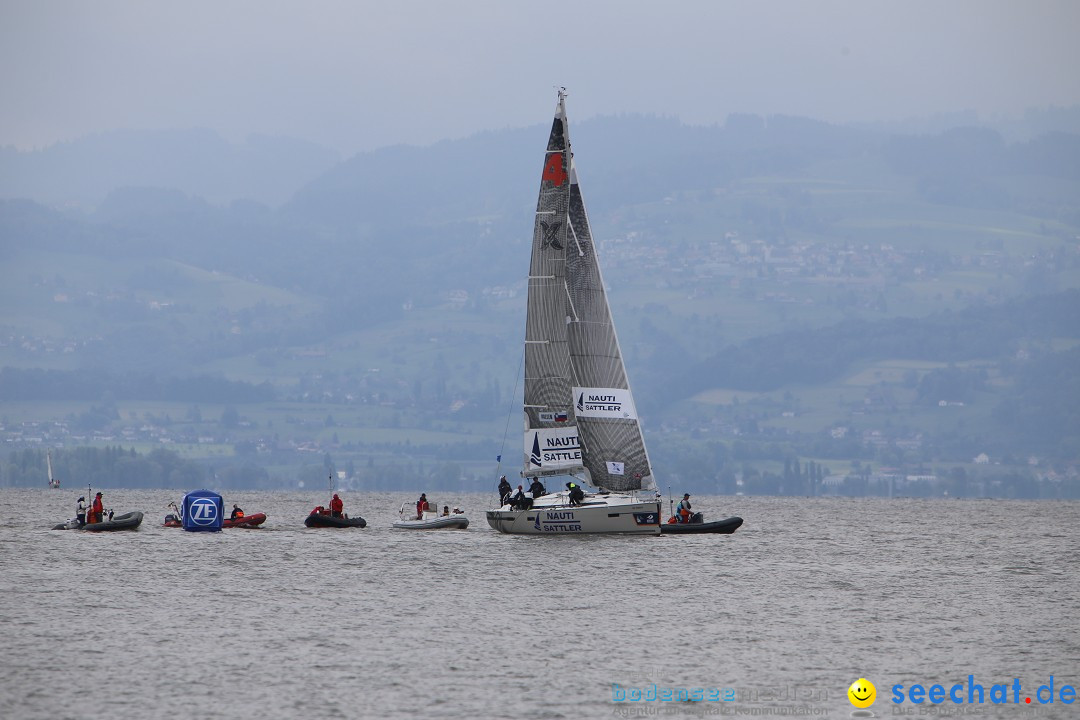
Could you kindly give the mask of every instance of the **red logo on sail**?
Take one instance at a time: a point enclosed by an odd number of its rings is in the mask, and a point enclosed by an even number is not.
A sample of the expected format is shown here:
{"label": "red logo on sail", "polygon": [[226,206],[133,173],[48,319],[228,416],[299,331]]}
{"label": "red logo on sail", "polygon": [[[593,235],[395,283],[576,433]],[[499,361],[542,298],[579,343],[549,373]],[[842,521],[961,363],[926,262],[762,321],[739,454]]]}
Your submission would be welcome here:
{"label": "red logo on sail", "polygon": [[554,186],[559,187],[567,179],[567,175],[563,168],[563,154],[560,152],[549,153],[547,158],[542,176],[542,180],[550,180]]}

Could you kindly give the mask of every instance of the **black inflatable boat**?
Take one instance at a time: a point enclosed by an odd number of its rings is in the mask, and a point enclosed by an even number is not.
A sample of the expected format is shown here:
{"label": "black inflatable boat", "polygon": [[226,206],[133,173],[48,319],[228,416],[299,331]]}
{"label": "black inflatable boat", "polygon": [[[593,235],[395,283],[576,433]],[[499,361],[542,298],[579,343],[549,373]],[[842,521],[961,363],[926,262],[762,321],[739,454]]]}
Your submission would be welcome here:
{"label": "black inflatable boat", "polygon": [[306,517],[304,523],[308,528],[336,528],[355,527],[362,528],[366,527],[366,520],[360,516],[352,517],[335,517],[329,514],[315,513],[314,512]]}
{"label": "black inflatable boat", "polygon": [[709,522],[667,523],[660,524],[661,534],[731,534],[743,524],[743,518],[734,516],[727,519]]}
{"label": "black inflatable boat", "polygon": [[81,526],[75,520],[53,526],[53,530],[77,529],[90,532],[101,532],[137,529],[143,520],[143,512],[135,511],[119,515],[115,515],[110,519],[106,519],[98,523],[88,523]]}

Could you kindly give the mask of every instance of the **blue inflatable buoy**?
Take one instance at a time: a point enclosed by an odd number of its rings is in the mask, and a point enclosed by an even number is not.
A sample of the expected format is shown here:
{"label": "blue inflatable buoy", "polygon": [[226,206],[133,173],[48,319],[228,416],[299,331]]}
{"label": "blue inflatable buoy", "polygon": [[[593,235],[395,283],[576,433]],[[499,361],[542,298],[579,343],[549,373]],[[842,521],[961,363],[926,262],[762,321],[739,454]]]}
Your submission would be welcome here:
{"label": "blue inflatable buoy", "polygon": [[182,506],[183,528],[189,531],[220,531],[223,525],[224,515],[224,507],[221,495],[215,492],[207,490],[198,490],[187,493],[184,498]]}

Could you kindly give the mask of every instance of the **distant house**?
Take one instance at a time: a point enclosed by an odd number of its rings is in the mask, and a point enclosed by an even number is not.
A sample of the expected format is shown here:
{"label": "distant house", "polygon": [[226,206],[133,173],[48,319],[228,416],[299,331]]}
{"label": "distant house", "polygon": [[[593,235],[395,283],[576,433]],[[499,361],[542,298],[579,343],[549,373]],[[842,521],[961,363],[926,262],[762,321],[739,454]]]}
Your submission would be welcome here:
{"label": "distant house", "polygon": [[986,453],[981,453],[972,459],[975,464],[989,464],[990,460]]}

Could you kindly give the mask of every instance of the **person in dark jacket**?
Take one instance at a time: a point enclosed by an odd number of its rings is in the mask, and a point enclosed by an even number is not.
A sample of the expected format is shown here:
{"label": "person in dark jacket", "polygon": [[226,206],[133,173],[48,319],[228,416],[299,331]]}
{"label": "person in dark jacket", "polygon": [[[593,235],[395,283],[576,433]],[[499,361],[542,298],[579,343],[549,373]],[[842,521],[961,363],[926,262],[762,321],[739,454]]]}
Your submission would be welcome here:
{"label": "person in dark jacket", "polygon": [[571,505],[581,505],[584,499],[584,493],[580,487],[575,482],[568,482],[566,486],[569,491],[569,500]]}
{"label": "person in dark jacket", "polygon": [[508,501],[515,509],[522,510],[530,508],[532,504],[532,498],[527,497],[522,485],[519,485],[516,492]]}
{"label": "person in dark jacket", "polygon": [[501,504],[506,504],[508,500],[508,496],[512,491],[512,487],[505,477],[507,476],[502,476],[498,486],[498,490]]}
{"label": "person in dark jacket", "polygon": [[546,487],[540,482],[539,478],[534,478],[529,490],[532,495],[534,500],[547,494]]}

